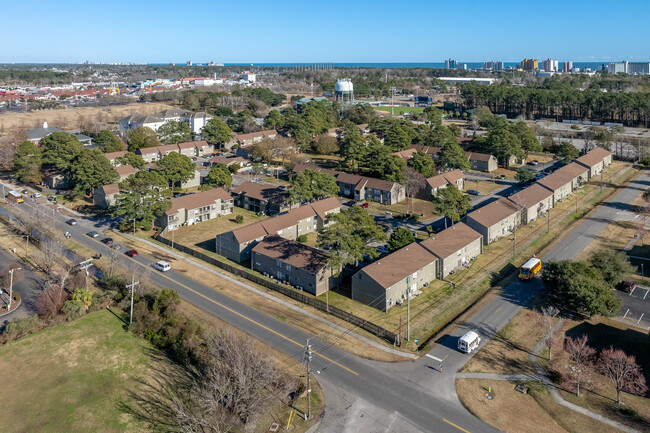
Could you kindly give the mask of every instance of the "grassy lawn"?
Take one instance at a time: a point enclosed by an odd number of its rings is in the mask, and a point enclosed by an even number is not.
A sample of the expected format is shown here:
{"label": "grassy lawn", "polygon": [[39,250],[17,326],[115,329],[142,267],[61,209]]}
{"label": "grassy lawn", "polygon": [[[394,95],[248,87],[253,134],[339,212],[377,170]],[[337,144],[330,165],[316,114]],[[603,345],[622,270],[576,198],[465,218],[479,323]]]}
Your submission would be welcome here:
{"label": "grassy lawn", "polygon": [[[462,371],[507,374],[525,374],[534,372],[532,365],[528,362],[527,355],[540,338],[531,315],[540,314],[525,308],[492,340],[472,358]],[[546,348],[540,355],[540,363],[547,369],[554,370],[565,365],[567,361],[567,356],[562,349],[565,337],[578,337],[584,334],[588,336],[590,345],[599,351],[612,345],[636,356],[638,364],[642,366],[650,365],[650,341],[647,334],[617,321],[597,316],[587,321],[578,321],[566,319],[561,330],[556,336],[554,343],[554,357],[549,362]],[[596,374],[592,380],[592,390],[581,392],[581,397],[577,397],[573,390],[559,384],[559,391],[566,400],[643,431],[650,429],[650,401],[646,398],[623,393],[621,398],[625,407],[633,411],[638,415],[625,414],[615,403],[615,389],[606,377]],[[554,410],[560,407],[551,401],[548,410]],[[492,386],[496,386],[496,381],[492,381]],[[564,422],[570,420],[563,417]],[[647,377],[650,371],[645,371]],[[514,416],[511,421],[516,421]]]}
{"label": "grassy lawn", "polygon": [[0,397],[3,402],[3,432],[25,432],[29,431],[50,432],[86,432],[91,431],[114,432],[134,432],[145,431],[146,425],[121,409],[122,405],[136,404],[131,393],[137,392],[141,381],[149,382],[153,371],[164,372],[174,368],[165,358],[151,353],[153,349],[148,342],[133,336],[124,330],[122,321],[107,311],[98,311],[71,323],[44,330],[3,346],[0,350],[0,371],[3,377],[3,385],[0,389]]}
{"label": "grassy lawn", "polygon": [[[184,260],[141,242],[136,242],[117,233],[113,233],[111,237],[127,248],[135,248],[142,254],[157,260],[165,260],[171,264],[172,269],[202,283],[216,291],[223,293],[229,297],[298,328],[308,327],[325,341],[335,345],[353,354],[372,359],[389,362],[404,360],[403,357],[387,353],[374,347],[333,329],[328,325],[296,312],[281,304],[270,300],[251,291],[242,288],[225,279],[219,277]],[[317,315],[325,317],[330,321],[346,328],[353,328],[350,324],[271,290],[258,286],[248,280],[223,272],[227,275],[265,292],[270,295]],[[356,327],[355,332],[361,333],[367,337],[379,342],[383,340]],[[223,257],[208,251],[202,251],[207,254],[225,260]],[[243,267],[233,262],[229,262],[234,266]],[[182,256],[190,257],[182,253],[175,251]],[[224,272],[215,267],[217,271]]]}
{"label": "grassy lawn", "polygon": [[493,193],[497,190],[506,186],[495,181],[489,180],[469,180],[465,182],[465,190],[474,189],[478,191],[483,195],[489,195]]}
{"label": "grassy lawn", "polygon": [[372,107],[376,110],[382,111],[390,113],[393,109],[395,115],[402,115],[405,113],[414,113],[419,114],[424,112],[424,107],[400,107],[396,106],[394,107],[381,106],[377,107]]}
{"label": "grassy lawn", "polygon": [[307,237],[307,241],[303,243],[305,244],[305,245],[313,247],[316,247],[318,234],[315,232],[313,232],[306,235],[305,236]]}
{"label": "grassy lawn", "polygon": [[[515,390],[515,384],[505,381],[499,381],[480,379],[456,379],[456,388],[460,401],[470,412],[501,431],[508,433],[536,433],[542,431],[550,433],[562,433],[569,432],[573,433],[618,432],[618,430],[556,404],[540,382],[527,383],[529,390],[528,394],[523,394]],[[492,388],[492,399],[488,400],[485,395],[488,387]]]}
{"label": "grassy lawn", "polygon": [[[210,242],[214,244],[215,236],[218,234],[227,232],[260,221],[270,218],[267,216],[257,216],[254,212],[238,207],[234,207],[233,213],[219,218],[215,218],[195,225],[182,227],[176,230],[174,234],[174,240],[188,247],[200,246],[206,249],[205,243]],[[239,224],[234,220],[238,215],[242,215],[244,219],[243,223]],[[171,239],[171,232],[166,235]],[[214,249],[214,245],[212,245],[212,249]]]}

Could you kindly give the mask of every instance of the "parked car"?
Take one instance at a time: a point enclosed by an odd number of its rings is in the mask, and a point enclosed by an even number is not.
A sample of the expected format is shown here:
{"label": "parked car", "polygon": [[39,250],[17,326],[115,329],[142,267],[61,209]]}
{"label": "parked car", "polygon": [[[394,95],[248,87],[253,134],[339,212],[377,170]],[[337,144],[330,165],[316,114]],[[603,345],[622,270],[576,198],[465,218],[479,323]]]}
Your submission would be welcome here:
{"label": "parked car", "polygon": [[366,202],[360,205],[360,206],[365,209],[369,207],[369,204]]}
{"label": "parked car", "polygon": [[388,254],[389,252],[389,250],[384,246],[378,246],[376,247],[377,251],[378,251],[383,254]]}
{"label": "parked car", "polygon": [[164,261],[159,261],[154,264],[154,268],[159,271],[164,272],[168,271],[171,269],[170,264]]}
{"label": "parked car", "polygon": [[471,195],[478,196],[482,195],[481,194],[478,190],[470,189],[472,190],[467,190],[467,193]]}
{"label": "parked car", "polygon": [[21,194],[26,195],[30,194],[29,193],[29,191],[25,189],[21,191]]}
{"label": "parked car", "polygon": [[39,198],[43,195],[42,194],[37,192],[33,194],[32,193],[32,198]]}
{"label": "parked car", "polygon": [[526,164],[533,166],[534,166],[538,165],[538,161],[536,160],[532,160],[530,161]]}
{"label": "parked car", "polygon": [[95,238],[99,236],[99,233],[95,231],[91,231],[87,233],[88,236],[92,238]]}
{"label": "parked car", "polygon": [[126,255],[130,257],[133,257],[138,256],[138,252],[134,249],[133,249],[125,252]]}
{"label": "parked car", "polygon": [[344,203],[347,206],[353,206],[357,203],[356,202],[355,200],[351,200]]}
{"label": "parked car", "polygon": [[114,240],[112,238],[108,237],[107,237],[103,239],[102,238],[101,242],[109,246],[115,245],[114,244]]}
{"label": "parked car", "polygon": [[622,291],[628,293],[632,292],[636,287],[636,283],[629,281],[622,281],[618,284],[617,289]]}
{"label": "parked car", "polygon": [[385,211],[385,214],[388,216],[392,216],[392,212],[390,211]]}
{"label": "parked car", "polygon": [[507,178],[505,174],[503,174],[499,176],[499,179],[505,180]]}
{"label": "parked car", "polygon": [[547,176],[547,174],[545,173],[537,173],[535,177],[537,181],[538,180],[539,180]]}
{"label": "parked car", "polygon": [[66,223],[72,226],[77,224],[77,223],[76,219],[70,219],[66,221]]}

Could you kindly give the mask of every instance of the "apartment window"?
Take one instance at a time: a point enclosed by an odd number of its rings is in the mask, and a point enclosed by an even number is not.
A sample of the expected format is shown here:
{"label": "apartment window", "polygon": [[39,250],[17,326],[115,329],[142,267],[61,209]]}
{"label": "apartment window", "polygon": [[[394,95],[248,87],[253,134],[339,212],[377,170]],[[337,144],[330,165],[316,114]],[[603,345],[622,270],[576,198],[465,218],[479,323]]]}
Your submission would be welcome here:
{"label": "apartment window", "polygon": [[286,270],[289,271],[293,270],[292,269],[292,266],[288,264],[286,266]]}
{"label": "apartment window", "polygon": [[311,230],[312,226],[311,225],[306,228],[309,230]]}
{"label": "apartment window", "polygon": [[277,267],[282,267],[282,262],[278,260],[276,260],[276,263]]}

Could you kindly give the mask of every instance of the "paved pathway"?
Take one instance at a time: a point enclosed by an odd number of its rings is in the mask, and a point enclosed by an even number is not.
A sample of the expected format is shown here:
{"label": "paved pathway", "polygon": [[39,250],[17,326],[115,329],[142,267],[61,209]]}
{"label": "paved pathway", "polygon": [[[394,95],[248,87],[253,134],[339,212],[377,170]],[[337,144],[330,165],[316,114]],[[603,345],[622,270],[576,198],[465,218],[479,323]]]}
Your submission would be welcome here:
{"label": "paved pathway", "polygon": [[[553,398],[555,402],[569,409],[573,410],[593,419],[609,425],[627,433],[640,433],[639,431],[603,416],[573,403],[566,401],[561,395],[555,386],[545,373],[538,361],[539,355],[545,347],[544,341],[540,341],[528,356],[529,361],[534,367],[537,374]],[[563,321],[561,318],[555,326],[556,330],[562,327]]]}
{"label": "paved pathway", "polygon": [[504,374],[482,373],[457,373],[454,378],[461,379],[485,379],[507,381],[539,381],[540,379],[537,375],[527,374]]}

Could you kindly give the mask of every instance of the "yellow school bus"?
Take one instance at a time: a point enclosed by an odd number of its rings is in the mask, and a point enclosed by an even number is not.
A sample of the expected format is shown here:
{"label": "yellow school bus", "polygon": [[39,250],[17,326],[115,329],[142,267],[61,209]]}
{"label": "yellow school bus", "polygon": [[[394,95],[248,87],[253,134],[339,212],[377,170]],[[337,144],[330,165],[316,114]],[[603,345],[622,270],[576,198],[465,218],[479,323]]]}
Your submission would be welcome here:
{"label": "yellow school bus", "polygon": [[521,267],[519,275],[520,280],[524,281],[528,281],[533,279],[537,273],[541,270],[542,264],[541,260],[537,258],[531,258]]}

